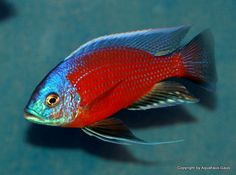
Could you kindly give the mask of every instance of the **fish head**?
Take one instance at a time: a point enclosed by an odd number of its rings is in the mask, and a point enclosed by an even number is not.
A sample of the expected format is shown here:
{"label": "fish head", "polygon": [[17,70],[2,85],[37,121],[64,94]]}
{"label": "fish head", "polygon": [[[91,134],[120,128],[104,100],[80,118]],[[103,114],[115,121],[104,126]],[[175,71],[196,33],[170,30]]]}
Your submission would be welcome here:
{"label": "fish head", "polygon": [[25,108],[24,113],[25,111],[24,117],[31,122],[45,125],[58,126],[62,126],[67,124],[73,121],[77,117],[79,102],[80,104],[80,97],[77,93],[76,90],[64,76],[58,73],[52,73],[45,77],[39,84],[34,91],[28,103]]}

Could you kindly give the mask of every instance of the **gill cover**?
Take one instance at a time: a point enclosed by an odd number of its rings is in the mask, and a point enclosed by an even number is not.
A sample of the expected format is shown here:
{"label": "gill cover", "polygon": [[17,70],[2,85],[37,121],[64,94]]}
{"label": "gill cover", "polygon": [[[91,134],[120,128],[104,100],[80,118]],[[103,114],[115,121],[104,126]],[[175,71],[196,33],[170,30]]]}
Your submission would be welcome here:
{"label": "gill cover", "polygon": [[[69,81],[64,76],[66,70],[59,66],[49,73],[39,84],[34,91],[30,99],[30,100],[25,108],[25,118],[30,121],[36,123],[44,125],[58,126],[62,126],[71,122],[77,117],[79,102],[80,104],[80,97],[76,91],[75,87],[73,87]],[[50,102],[51,98],[55,98],[55,102],[51,101]]]}

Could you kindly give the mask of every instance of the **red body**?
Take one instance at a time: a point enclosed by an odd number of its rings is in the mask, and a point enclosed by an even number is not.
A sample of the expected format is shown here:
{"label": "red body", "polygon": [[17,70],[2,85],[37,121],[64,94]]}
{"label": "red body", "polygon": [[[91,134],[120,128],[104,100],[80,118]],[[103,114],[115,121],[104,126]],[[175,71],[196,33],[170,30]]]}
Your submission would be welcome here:
{"label": "red body", "polygon": [[101,49],[86,55],[78,59],[76,65],[78,66],[66,78],[76,87],[77,91],[81,98],[81,101],[79,107],[79,113],[77,117],[68,127],[83,127],[106,118],[110,116],[123,108],[127,108],[151,90],[155,84],[165,79],[172,77],[183,77],[185,72],[181,58],[181,54],[177,52],[167,56],[155,56],[144,51],[130,48],[121,48]]}

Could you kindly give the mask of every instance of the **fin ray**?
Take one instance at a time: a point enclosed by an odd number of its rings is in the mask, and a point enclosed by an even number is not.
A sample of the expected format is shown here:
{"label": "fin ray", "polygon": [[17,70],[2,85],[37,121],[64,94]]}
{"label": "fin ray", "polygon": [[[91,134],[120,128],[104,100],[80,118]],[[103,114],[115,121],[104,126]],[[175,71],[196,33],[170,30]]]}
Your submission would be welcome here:
{"label": "fin ray", "polygon": [[193,103],[198,102],[198,99],[197,99],[191,95],[190,94],[184,86],[176,82],[170,81],[162,81],[164,82],[157,83],[152,89],[149,93],[142,97],[128,108],[130,110],[144,110],[148,109],[172,106],[184,103]]}
{"label": "fin ray", "polygon": [[215,64],[214,57],[214,41],[213,36],[209,29],[202,32],[194,38],[185,46],[180,50],[180,52],[183,56],[182,57],[183,62],[186,73],[186,78],[187,78],[202,85],[206,88],[210,90],[215,90],[215,86],[217,79]]}
{"label": "fin ray", "polygon": [[182,26],[166,28],[154,29],[143,30],[131,32],[109,35],[97,38],[86,43],[80,47],[64,60],[74,57],[79,57],[82,55],[87,54],[93,51],[100,49],[119,47],[126,47],[138,49],[143,50],[150,53],[154,55],[158,55],[158,56],[172,52],[178,48],[181,41],[189,30],[190,26],[184,25]]}
{"label": "fin ray", "polygon": [[182,142],[184,140],[183,139],[171,141],[157,142],[147,142],[143,140],[136,137],[128,128],[128,127],[123,124],[120,120],[112,118],[108,118],[108,119],[103,120],[94,124],[90,126],[83,128],[82,129],[85,133],[91,136],[93,136],[101,140],[112,143],[127,145],[136,144],[147,145],[151,145],[166,144]]}

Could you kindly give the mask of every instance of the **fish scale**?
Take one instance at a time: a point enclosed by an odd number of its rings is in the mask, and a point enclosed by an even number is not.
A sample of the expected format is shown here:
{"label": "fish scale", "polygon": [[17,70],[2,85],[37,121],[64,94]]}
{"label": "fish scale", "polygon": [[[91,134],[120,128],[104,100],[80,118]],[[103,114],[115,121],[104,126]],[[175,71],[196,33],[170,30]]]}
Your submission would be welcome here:
{"label": "fish scale", "polygon": [[[85,106],[95,100],[99,95],[104,93],[108,89],[120,82],[121,82],[113,91],[110,96],[105,98],[101,101],[93,106],[93,108],[85,112],[81,115],[76,123],[77,127],[82,120],[82,125],[87,125],[95,121],[92,119],[100,120],[106,116],[114,113],[125,107],[127,107],[136,101],[142,96],[146,94],[156,83],[169,77],[177,76],[179,74],[173,66],[178,60],[181,61],[178,54],[170,56],[164,56],[156,57],[142,50],[130,48],[111,48],[107,49],[103,49],[81,57],[76,61],[83,62],[83,64],[77,63],[77,65],[83,65],[83,66],[78,67],[67,76],[67,77],[76,88],[81,97],[80,107]],[[88,71],[83,74],[85,66]]]}
{"label": "fish scale", "polygon": [[216,80],[213,56],[214,56],[213,47],[211,43],[212,37],[208,31],[204,31],[191,40],[188,44],[181,46],[180,43],[190,27],[188,26],[181,26],[172,28],[152,29],[109,35],[92,40],[81,46],[53,69],[47,75],[38,85],[32,95],[25,109],[25,118],[32,122],[46,125],[81,128],[85,133],[98,138],[104,141],[120,144],[135,144],[154,145],[168,143],[177,143],[183,139],[163,142],[147,142],[138,138],[119,120],[109,117],[120,110],[126,108],[129,110],[142,110],[172,106],[187,103],[195,103],[199,100],[191,95],[185,86],[170,79],[172,77],[183,77],[203,86],[208,87],[215,84]]}

